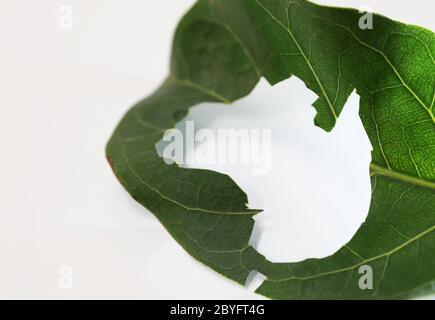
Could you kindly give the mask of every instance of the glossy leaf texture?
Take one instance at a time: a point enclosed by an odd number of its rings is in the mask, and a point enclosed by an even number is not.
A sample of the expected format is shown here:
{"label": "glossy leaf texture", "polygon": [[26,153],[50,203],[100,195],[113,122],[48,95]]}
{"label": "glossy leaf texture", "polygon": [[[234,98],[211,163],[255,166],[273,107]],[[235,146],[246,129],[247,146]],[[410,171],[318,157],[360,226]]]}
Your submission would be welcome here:
{"label": "glossy leaf texture", "polygon": [[[173,44],[170,76],[154,94],[135,105],[120,122],[107,146],[107,156],[118,179],[133,197],[156,216],[171,235],[190,255],[221,274],[243,285],[254,269],[268,277],[256,292],[272,299],[377,299],[414,297],[435,291],[435,134],[434,115],[435,61],[435,37],[431,31],[393,21],[379,15],[373,16],[374,29],[359,29],[361,15],[357,10],[319,6],[304,0],[199,0],[178,25]],[[373,148],[370,170],[373,191],[368,217],[349,243],[329,257],[293,263],[272,263],[256,251],[249,243],[254,224],[253,216],[260,211],[247,208],[248,197],[229,176],[211,171],[181,168],[177,165],[167,165],[156,152],[155,144],[162,138],[164,132],[182,119],[191,107],[203,102],[230,103],[250,93],[262,76],[272,85],[293,75],[304,81],[307,87],[319,96],[313,105],[317,111],[315,124],[327,131],[332,130],[350,94],[356,90],[360,98],[360,116]],[[373,271],[373,290],[361,290],[359,267],[369,265]]]}

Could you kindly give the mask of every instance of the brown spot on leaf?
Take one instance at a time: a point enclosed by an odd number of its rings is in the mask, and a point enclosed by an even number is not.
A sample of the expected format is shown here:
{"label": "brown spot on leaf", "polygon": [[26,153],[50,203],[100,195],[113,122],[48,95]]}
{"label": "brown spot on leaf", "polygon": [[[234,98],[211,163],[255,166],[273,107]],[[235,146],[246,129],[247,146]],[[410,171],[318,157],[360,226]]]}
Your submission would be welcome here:
{"label": "brown spot on leaf", "polygon": [[112,170],[113,172],[114,170],[114,162],[112,158],[110,156],[106,155],[106,158]]}

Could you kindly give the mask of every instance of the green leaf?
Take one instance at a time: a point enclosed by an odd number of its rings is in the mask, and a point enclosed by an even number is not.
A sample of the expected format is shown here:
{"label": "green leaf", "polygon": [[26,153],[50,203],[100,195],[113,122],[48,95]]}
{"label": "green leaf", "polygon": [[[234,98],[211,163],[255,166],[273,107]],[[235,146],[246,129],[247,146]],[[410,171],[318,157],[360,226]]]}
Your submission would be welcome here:
{"label": "green leaf", "polygon": [[[271,298],[375,299],[415,297],[434,291],[435,275],[435,132],[433,108],[435,99],[435,38],[432,32],[418,27],[402,24],[375,14],[373,29],[361,30],[358,24],[362,14],[354,10],[319,6],[303,0],[200,0],[180,22],[174,38],[170,76],[154,94],[134,106],[121,121],[107,145],[107,156],[118,179],[132,196],[156,216],[172,236],[192,256],[227,277],[243,285],[252,270],[256,270],[268,277],[257,292]],[[254,224],[253,216],[260,211],[247,208],[247,196],[230,177],[212,171],[182,168],[177,165],[167,165],[156,153],[155,146],[167,128],[172,128],[185,116],[191,107],[206,101],[229,103],[249,94],[261,76],[273,84],[293,76],[302,79],[308,88],[317,94],[315,124],[328,131],[333,128],[349,96],[355,89],[360,97],[360,116],[373,148],[370,170],[373,193],[368,217],[351,241],[330,257],[293,263],[271,263],[248,244]],[[366,265],[373,269],[373,290],[363,290],[359,288],[360,267]]]}

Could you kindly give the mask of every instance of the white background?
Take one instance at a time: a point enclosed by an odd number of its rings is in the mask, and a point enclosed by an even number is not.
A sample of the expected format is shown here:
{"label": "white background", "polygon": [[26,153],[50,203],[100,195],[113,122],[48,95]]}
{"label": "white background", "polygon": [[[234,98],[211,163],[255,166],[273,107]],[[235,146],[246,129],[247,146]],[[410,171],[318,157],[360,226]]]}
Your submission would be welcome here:
{"label": "white background", "polygon": [[[115,179],[104,159],[104,146],[120,117],[135,102],[153,91],[167,75],[172,34],[180,17],[193,4],[193,0],[128,1],[102,0],[36,1],[0,0],[0,147],[0,298],[183,298],[187,299],[222,298],[259,298],[255,294],[221,277],[195,261],[182,250],[152,215],[130,198]],[[266,209],[257,219],[254,242],[258,249],[273,261],[296,261],[311,257],[323,257],[331,254],[351,238],[366,216],[370,197],[370,188],[367,169],[370,158],[370,147],[357,115],[358,98],[353,94],[331,135],[313,126],[314,111],[310,105],[316,98],[298,79],[292,79],[272,88],[262,81],[252,95],[230,106],[200,105],[188,117],[206,128],[272,128],[272,168],[267,176],[253,176],[248,166],[207,167],[231,175],[248,194],[251,207]],[[395,0],[335,1],[317,0],[318,3],[352,6],[370,5],[376,12],[434,30],[434,2],[429,0],[411,1]],[[70,5],[73,10],[73,29],[68,31],[58,28],[61,5]],[[60,268],[65,265],[73,269],[73,287],[68,290],[59,289]]]}

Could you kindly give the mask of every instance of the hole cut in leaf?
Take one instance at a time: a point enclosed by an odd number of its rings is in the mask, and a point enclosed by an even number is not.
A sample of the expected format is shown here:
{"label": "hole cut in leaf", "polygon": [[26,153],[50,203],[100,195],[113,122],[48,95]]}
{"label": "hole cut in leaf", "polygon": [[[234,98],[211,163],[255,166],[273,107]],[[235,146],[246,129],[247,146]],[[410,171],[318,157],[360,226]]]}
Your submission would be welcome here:
{"label": "hole cut in leaf", "polygon": [[[177,126],[186,138],[186,122],[194,122],[195,133],[206,128],[212,131],[215,140],[219,139],[218,131],[223,128],[232,128],[238,132],[243,129],[259,131],[270,129],[272,134],[271,148],[262,150],[271,152],[269,170],[263,175],[256,175],[252,169],[253,163],[242,164],[220,163],[195,163],[186,167],[212,170],[229,175],[249,196],[249,206],[253,208],[263,208],[263,212],[255,216],[256,222],[250,244],[273,262],[299,261],[309,258],[322,258],[332,254],[349,241],[366,218],[370,203],[371,189],[368,171],[370,160],[371,146],[358,115],[358,106],[359,98],[355,93],[351,96],[333,132],[327,133],[312,125],[315,112],[309,105],[316,97],[312,94],[307,94],[303,82],[296,78],[291,78],[272,87],[264,81],[260,82],[249,96],[235,102],[230,108],[217,104],[202,104],[191,109],[189,115]],[[203,141],[199,145],[208,144],[209,148],[213,148],[220,143],[216,141]],[[197,145],[184,152],[193,153],[199,149]],[[161,143],[161,151],[169,142]],[[252,139],[251,143],[258,143],[257,139]],[[261,144],[255,147],[262,151]]]}
{"label": "hole cut in leaf", "polygon": [[[192,256],[219,273],[243,285],[251,271],[255,270],[268,277],[256,292],[274,299],[388,299],[420,296],[432,292],[435,279],[435,258],[433,254],[435,243],[435,118],[433,113],[435,73],[435,36],[431,31],[393,21],[379,15],[374,15],[375,29],[360,29],[358,23],[361,14],[356,10],[320,6],[305,0],[239,0],[199,0],[180,22],[174,37],[170,76],[154,94],[135,105],[120,122],[106,148],[106,155],[116,176],[133,198],[151,211],[179,244]],[[315,124],[328,132],[333,129],[349,97],[355,90],[360,97],[359,115],[373,149],[370,170],[372,194],[368,217],[350,241],[332,255],[325,258],[283,263],[272,263],[250,245],[256,215],[261,210],[248,208],[248,196],[229,176],[208,170],[192,169],[167,164],[156,152],[155,145],[162,137],[166,129],[172,128],[191,107],[206,102],[230,103],[249,94],[262,77],[273,85],[292,76],[300,78],[317,97],[313,105],[316,109]],[[373,289],[366,290],[360,286],[360,267],[372,270]]]}

